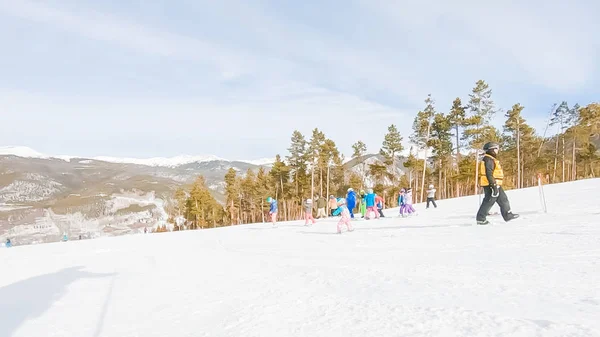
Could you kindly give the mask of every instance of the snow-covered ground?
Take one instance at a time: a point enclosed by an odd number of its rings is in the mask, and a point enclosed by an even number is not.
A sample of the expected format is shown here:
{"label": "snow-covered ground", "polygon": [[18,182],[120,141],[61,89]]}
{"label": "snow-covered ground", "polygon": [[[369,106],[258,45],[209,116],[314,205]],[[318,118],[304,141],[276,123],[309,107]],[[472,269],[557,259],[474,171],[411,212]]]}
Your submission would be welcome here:
{"label": "snow-covered ground", "polygon": [[144,336],[442,336],[600,336],[600,207],[596,193],[600,188],[600,179],[549,186],[545,188],[549,214],[542,213],[537,189],[510,191],[508,195],[515,211],[522,214],[522,218],[506,224],[496,215],[491,226],[473,226],[478,197],[439,201],[439,209],[424,210],[422,205],[415,205],[420,215],[405,219],[391,217],[397,210],[387,210],[387,219],[353,222],[357,231],[335,235],[335,219],[322,220],[312,227],[304,227],[302,222],[282,223],[274,230],[268,223],[209,230],[126,236],[0,249],[0,336],[95,336],[113,337]]}

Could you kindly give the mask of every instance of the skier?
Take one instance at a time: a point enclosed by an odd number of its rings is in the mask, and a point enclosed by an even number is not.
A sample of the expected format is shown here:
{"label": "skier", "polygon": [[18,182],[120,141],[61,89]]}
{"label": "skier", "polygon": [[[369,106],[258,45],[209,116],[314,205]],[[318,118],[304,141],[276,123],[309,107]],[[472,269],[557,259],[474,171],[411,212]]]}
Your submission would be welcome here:
{"label": "skier", "polygon": [[404,217],[408,216],[413,213],[415,213],[415,209],[412,205],[412,191],[409,187],[409,190],[402,188],[400,192],[398,202],[400,206],[399,212],[400,216]]}
{"label": "skier", "polygon": [[366,212],[365,219],[368,220],[370,219],[370,213],[371,211],[375,213],[375,216],[378,220],[380,216],[376,208],[376,195],[371,188],[367,190],[366,201]]}
{"label": "skier", "polygon": [[497,157],[499,149],[499,144],[492,142],[487,142],[483,148],[485,154],[479,165],[479,172],[480,178],[479,185],[483,187],[484,191],[484,198],[476,216],[477,224],[482,225],[490,224],[485,218],[494,204],[498,202],[503,219],[507,222],[520,216],[511,212],[510,203],[502,187],[504,175],[503,170]]}
{"label": "skier", "polygon": [[325,198],[318,195],[317,196],[317,218],[326,218],[327,216],[325,209],[327,205],[327,202]]}
{"label": "skier", "polygon": [[409,187],[406,191],[406,196],[405,200],[406,208],[408,212],[408,214],[413,214],[413,212],[416,216],[416,211],[413,206],[412,190],[413,189]]}
{"label": "skier", "polygon": [[311,199],[306,199],[305,204],[304,202],[305,214],[305,226],[308,226],[309,222],[312,222],[312,224],[315,224],[316,222],[312,214],[313,204]]}
{"label": "skier", "polygon": [[431,184],[430,186],[429,184],[429,188],[427,191],[427,202],[426,209],[428,209],[431,201],[436,209],[437,207],[435,200],[435,196],[436,190],[434,187],[435,186]]}
{"label": "skier", "polygon": [[375,199],[377,211],[378,211],[380,217],[385,217],[383,213],[382,212],[384,201],[382,197],[378,195],[376,195],[376,199]]}
{"label": "skier", "polygon": [[277,218],[277,212],[278,210],[277,201],[271,197],[268,197],[266,201],[269,203],[270,203],[270,207],[269,214],[272,222],[272,226],[275,227],[276,226]]}
{"label": "skier", "polygon": [[360,193],[361,200],[360,202],[360,206],[361,218],[364,218],[366,213],[366,194],[364,190],[361,190]]}
{"label": "skier", "polygon": [[330,195],[329,200],[330,217],[336,215],[334,214],[338,208],[338,204],[336,198],[333,196],[335,195]]}
{"label": "skier", "polygon": [[350,213],[351,218],[354,219],[354,215],[353,211],[356,206],[356,194],[352,188],[350,188],[346,191],[348,192],[347,195],[346,201],[347,207]]}
{"label": "skier", "polygon": [[399,191],[398,198],[399,214],[400,216],[404,217],[405,205],[405,189],[403,188]]}
{"label": "skier", "polygon": [[342,234],[341,227],[344,223],[346,225],[349,232],[353,231],[351,224],[350,212],[347,206],[346,205],[346,199],[342,198],[338,201],[338,210],[341,210],[341,218],[337,224],[337,234]]}
{"label": "skier", "polygon": [[12,243],[10,239],[11,238],[7,238],[5,245],[5,247],[9,248],[12,247]]}

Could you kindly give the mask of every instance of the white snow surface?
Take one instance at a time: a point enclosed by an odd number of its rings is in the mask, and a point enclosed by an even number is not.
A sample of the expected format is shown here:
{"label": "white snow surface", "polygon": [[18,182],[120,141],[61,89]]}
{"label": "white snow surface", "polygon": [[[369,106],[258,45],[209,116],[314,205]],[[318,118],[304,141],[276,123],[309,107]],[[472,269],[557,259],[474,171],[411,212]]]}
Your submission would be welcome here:
{"label": "white snow surface", "polygon": [[[99,156],[83,159],[91,159],[101,161],[116,163],[123,163],[159,167],[175,167],[196,162],[224,161],[231,162],[233,161],[213,155],[180,155],[172,157],[135,158],[125,158],[106,156]],[[50,155],[44,154],[24,146],[0,146],[0,155],[11,155],[26,158],[33,158],[48,159],[55,158],[69,161],[74,158],[80,158],[82,157],[63,155]],[[243,162],[255,165],[269,165],[275,162],[275,158],[264,158],[255,160],[234,160],[236,161]],[[89,160],[78,161],[82,164],[89,163]]]}
{"label": "white snow surface", "polygon": [[305,227],[302,221],[282,222],[276,229],[267,223],[194,231],[135,235],[0,249],[0,336],[154,337],[177,336],[450,336],[459,337],[488,336],[600,336],[600,210],[596,193],[600,187],[600,179],[545,186],[548,214],[542,212],[537,188],[507,192],[514,211],[523,214],[520,219],[505,224],[499,216],[490,216],[493,225],[474,226],[474,214],[478,206],[478,196],[438,201],[438,208],[426,210],[422,204],[414,205],[420,215],[408,218],[395,218],[397,209],[385,210],[386,219],[353,222],[355,232],[336,235],[336,219],[319,220],[315,226]]}

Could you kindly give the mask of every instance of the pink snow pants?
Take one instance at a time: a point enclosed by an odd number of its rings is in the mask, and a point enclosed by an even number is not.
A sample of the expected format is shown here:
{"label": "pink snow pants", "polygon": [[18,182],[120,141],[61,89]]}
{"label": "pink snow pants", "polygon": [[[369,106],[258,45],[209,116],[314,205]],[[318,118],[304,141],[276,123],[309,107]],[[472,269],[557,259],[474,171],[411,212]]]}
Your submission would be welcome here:
{"label": "pink snow pants", "polygon": [[377,208],[378,207],[373,206],[371,207],[367,207],[366,213],[365,216],[366,219],[369,219],[369,216],[371,211],[375,213],[375,217],[378,218],[380,217],[379,212]]}
{"label": "pink snow pants", "polygon": [[275,212],[276,213],[271,213],[271,220],[274,225],[277,221],[277,213]]}
{"label": "pink snow pants", "polygon": [[350,232],[352,229],[351,223],[351,219],[349,215],[349,212],[345,211],[341,213],[341,218],[337,224],[337,232],[340,233],[341,233],[341,228],[344,223],[347,227]]}
{"label": "pink snow pants", "polygon": [[305,212],[305,225],[308,225],[309,221],[312,221],[312,225],[313,224],[317,223],[312,214],[312,212]]}

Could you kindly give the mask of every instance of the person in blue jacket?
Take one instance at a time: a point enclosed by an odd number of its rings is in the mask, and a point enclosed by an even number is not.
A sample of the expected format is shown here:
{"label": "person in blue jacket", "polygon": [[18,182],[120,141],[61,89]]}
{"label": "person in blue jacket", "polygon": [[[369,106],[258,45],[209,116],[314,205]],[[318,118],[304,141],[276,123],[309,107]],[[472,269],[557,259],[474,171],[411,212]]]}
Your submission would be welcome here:
{"label": "person in blue jacket", "polygon": [[356,192],[354,192],[353,188],[349,188],[347,192],[346,202],[348,210],[349,210],[351,218],[353,219],[354,218],[354,214],[353,211],[356,206]]}
{"label": "person in blue jacket", "polygon": [[11,238],[8,238],[5,244],[5,247],[9,248],[12,247],[12,243],[10,239]]}
{"label": "person in blue jacket", "polygon": [[376,207],[376,195],[373,191],[373,189],[368,189],[366,197],[365,196],[366,202],[366,206],[367,208],[365,217],[366,221],[370,219],[369,215],[372,210],[375,214],[375,218],[379,219],[379,213]]}
{"label": "person in blue jacket", "polygon": [[273,198],[268,196],[267,201],[270,205],[269,214],[271,218],[272,224],[274,226],[276,226],[277,216],[278,208],[277,201]]}

